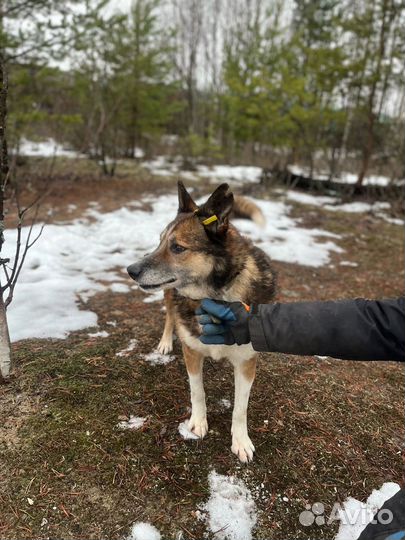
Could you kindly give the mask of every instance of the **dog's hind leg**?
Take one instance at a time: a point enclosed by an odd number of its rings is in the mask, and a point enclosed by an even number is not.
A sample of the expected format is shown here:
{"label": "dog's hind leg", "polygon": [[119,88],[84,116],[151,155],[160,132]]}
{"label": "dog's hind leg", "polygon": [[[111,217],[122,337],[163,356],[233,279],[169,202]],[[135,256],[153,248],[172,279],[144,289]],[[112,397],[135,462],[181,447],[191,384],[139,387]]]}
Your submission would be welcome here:
{"label": "dog's hind leg", "polygon": [[183,343],[182,345],[184,357],[188,374],[190,387],[192,411],[191,416],[188,422],[188,429],[202,439],[206,434],[208,430],[208,426],[206,414],[206,407],[205,394],[203,384],[203,364],[204,358],[202,354],[196,351],[191,349]]}
{"label": "dog's hind leg", "polygon": [[158,352],[162,354],[167,354],[173,350],[173,342],[174,320],[173,292],[169,289],[164,291],[164,296],[166,311],[165,324],[163,333],[160,341],[157,347]]}
{"label": "dog's hind leg", "polygon": [[255,377],[257,356],[256,355],[245,361],[233,361],[234,368],[235,388],[235,399],[232,420],[232,452],[236,454],[242,462],[246,463],[252,460],[255,449],[251,440],[249,437],[247,427],[247,410],[250,392]]}

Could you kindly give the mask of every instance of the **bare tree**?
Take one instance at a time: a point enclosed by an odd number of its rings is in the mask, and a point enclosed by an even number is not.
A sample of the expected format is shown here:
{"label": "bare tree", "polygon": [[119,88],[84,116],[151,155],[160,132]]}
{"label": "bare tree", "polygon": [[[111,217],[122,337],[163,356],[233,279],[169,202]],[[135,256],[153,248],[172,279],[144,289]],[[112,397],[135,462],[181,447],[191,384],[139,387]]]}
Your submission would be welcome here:
{"label": "bare tree", "polygon": [[197,0],[173,0],[173,12],[177,27],[175,64],[181,80],[185,82],[187,106],[187,124],[191,132],[195,132],[197,119],[196,110],[196,100],[198,69],[199,60],[198,56],[203,34],[204,14],[204,3]]}
{"label": "bare tree", "polygon": [[[0,264],[4,269],[9,260],[1,258],[1,254],[4,241],[4,207],[5,191],[9,176],[8,155],[6,133],[7,104],[8,86],[8,80],[3,51],[0,49]],[[0,368],[2,377],[7,378],[9,374],[11,366],[10,339],[7,322],[3,293],[3,287],[0,278]]]}
{"label": "bare tree", "polygon": [[[7,70],[3,55],[0,50],[0,371],[1,377],[5,380],[9,377],[12,366],[10,340],[6,311],[13,299],[14,291],[29,249],[34,245],[41,235],[44,225],[41,226],[39,232],[33,234],[35,224],[37,220],[40,203],[49,191],[50,179],[52,175],[50,174],[46,183],[46,188],[39,193],[27,206],[22,206],[20,199],[19,187],[16,181],[12,185],[10,180],[13,167],[9,165],[6,128],[7,112],[8,83]],[[14,256],[12,260],[8,258],[2,258],[2,249],[4,245],[6,187],[10,192],[17,208],[17,237]],[[27,214],[32,210],[33,216],[25,239],[23,241],[23,227]]]}

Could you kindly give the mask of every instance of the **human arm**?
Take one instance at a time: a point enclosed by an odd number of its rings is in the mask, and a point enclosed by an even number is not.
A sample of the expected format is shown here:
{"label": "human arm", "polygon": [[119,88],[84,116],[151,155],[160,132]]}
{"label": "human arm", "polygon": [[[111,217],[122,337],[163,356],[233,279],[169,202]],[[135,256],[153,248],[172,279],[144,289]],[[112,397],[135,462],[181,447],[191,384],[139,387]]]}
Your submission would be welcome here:
{"label": "human arm", "polygon": [[[358,299],[341,301],[282,303],[252,305],[249,312],[240,308],[241,303],[215,303],[225,306],[235,312],[235,321],[223,321],[218,335],[229,341],[229,332],[235,332],[236,339],[232,343],[238,343],[238,337],[243,334],[244,343],[251,342],[254,349],[258,351],[270,351],[301,355],[311,355],[330,356],[343,359],[362,360],[405,360],[405,298],[384,300],[372,300]],[[215,327],[211,324],[208,329],[213,333],[209,336],[201,336],[201,342],[214,343],[213,339]],[[207,314],[207,300],[203,300],[202,308]]]}

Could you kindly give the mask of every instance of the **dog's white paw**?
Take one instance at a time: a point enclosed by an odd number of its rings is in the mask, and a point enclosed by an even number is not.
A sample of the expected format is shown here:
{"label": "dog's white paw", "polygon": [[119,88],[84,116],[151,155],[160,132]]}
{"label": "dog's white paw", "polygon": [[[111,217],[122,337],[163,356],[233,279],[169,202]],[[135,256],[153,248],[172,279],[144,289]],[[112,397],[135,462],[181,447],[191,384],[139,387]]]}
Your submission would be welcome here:
{"label": "dog's white paw", "polygon": [[208,425],[206,417],[194,417],[192,415],[188,422],[188,428],[189,430],[200,438],[202,438],[207,434],[208,430]]}
{"label": "dog's white paw", "polygon": [[164,355],[169,353],[172,352],[173,348],[173,339],[162,336],[162,337],[157,347],[157,350],[159,353]]}
{"label": "dog's white paw", "polygon": [[232,440],[232,445],[231,449],[234,454],[238,456],[239,460],[244,463],[247,463],[253,460],[253,457],[255,449],[254,445],[249,437],[247,433],[244,435],[233,435]]}

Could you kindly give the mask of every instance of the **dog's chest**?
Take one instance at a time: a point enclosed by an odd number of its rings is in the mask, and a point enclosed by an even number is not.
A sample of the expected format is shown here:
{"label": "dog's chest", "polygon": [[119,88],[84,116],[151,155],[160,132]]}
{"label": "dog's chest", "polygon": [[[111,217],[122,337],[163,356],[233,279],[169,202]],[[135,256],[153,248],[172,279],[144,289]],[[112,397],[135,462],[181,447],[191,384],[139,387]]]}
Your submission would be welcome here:
{"label": "dog's chest", "polygon": [[178,336],[189,348],[202,354],[206,357],[212,357],[214,360],[227,359],[233,364],[246,361],[253,357],[256,354],[251,344],[241,345],[206,345],[201,342],[198,337],[192,334],[186,326],[180,323],[177,327]]}

